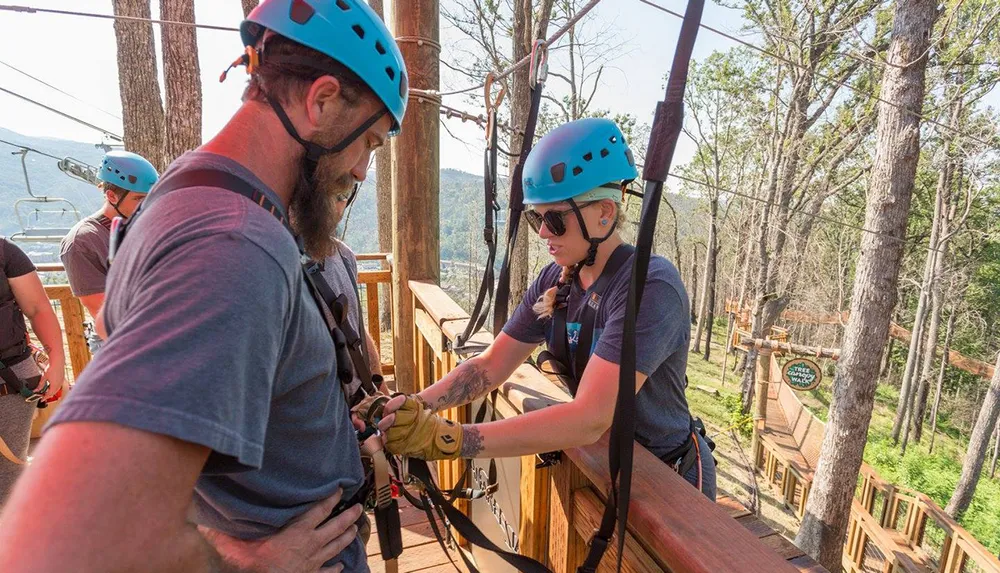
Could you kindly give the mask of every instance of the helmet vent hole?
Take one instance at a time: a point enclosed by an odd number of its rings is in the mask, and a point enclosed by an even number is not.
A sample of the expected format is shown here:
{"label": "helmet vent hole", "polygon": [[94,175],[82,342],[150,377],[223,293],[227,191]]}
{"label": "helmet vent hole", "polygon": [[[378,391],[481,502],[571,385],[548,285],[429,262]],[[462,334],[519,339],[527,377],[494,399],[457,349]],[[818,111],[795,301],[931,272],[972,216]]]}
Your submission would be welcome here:
{"label": "helmet vent hole", "polygon": [[391,67],[386,67],[385,69],[386,73],[390,80],[390,81],[394,80],[395,76],[395,70]]}
{"label": "helmet vent hole", "polygon": [[609,142],[613,144],[616,144],[618,140],[617,136],[615,135],[613,135],[609,137]]}
{"label": "helmet vent hole", "polygon": [[386,51],[384,47],[380,41],[376,41],[375,46],[376,51],[381,55],[385,55]]}
{"label": "helmet vent hole", "polygon": [[289,16],[291,20],[297,24],[302,25],[306,24],[311,18],[315,12],[314,8],[309,3],[304,0],[294,0],[291,7]]}
{"label": "helmet vent hole", "polygon": [[565,173],[566,167],[565,163],[559,163],[550,167],[550,173],[554,182],[559,183],[563,181],[565,177]]}
{"label": "helmet vent hole", "polygon": [[357,35],[360,39],[364,39],[365,33],[364,29],[358,24],[355,24],[352,28],[352,29]]}
{"label": "helmet vent hole", "polygon": [[606,149],[601,149],[600,154],[601,158],[605,158],[609,155],[609,151],[605,148]]}
{"label": "helmet vent hole", "polygon": [[572,171],[573,175],[577,176],[581,174],[583,170],[580,166],[575,166]]}
{"label": "helmet vent hole", "polygon": [[591,152],[587,152],[583,157],[584,160],[588,162],[592,160],[593,158],[593,156]]}
{"label": "helmet vent hole", "polygon": [[352,8],[347,3],[345,0],[337,0],[336,3],[337,7],[341,9],[343,11],[348,11]]}

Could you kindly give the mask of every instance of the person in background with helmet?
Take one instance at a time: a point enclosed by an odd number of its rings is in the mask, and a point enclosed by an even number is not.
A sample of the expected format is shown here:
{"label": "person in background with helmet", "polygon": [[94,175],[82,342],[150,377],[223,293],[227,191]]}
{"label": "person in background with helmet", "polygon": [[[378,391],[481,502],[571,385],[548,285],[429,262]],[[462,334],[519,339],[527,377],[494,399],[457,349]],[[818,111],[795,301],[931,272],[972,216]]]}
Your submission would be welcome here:
{"label": "person in background with helmet", "polygon": [[[625,185],[638,176],[633,158],[619,127],[611,120],[594,118],[570,122],[545,135],[532,150],[523,168],[525,219],[546,243],[552,262],[542,270],[503,329],[485,352],[464,362],[438,382],[416,395],[392,398],[384,407],[389,452],[429,459],[513,457],[553,451],[594,443],[610,428],[615,408],[622,346],[634,342],[622,339],[634,248],[624,243],[618,231],[624,220],[621,203]],[[690,333],[688,297],[676,267],[663,257],[651,257],[644,295],[637,316],[636,439],[714,501],[716,491],[715,468],[708,441],[697,431],[685,398],[685,372]],[[433,413],[468,403],[483,396],[509,378],[543,341],[548,349],[539,356],[539,364],[560,373],[573,397],[572,401],[491,423],[456,425]]]}
{"label": "person in background with helmet", "polygon": [[117,216],[127,219],[131,217],[159,177],[156,169],[150,162],[138,154],[117,150],[107,153],[103,159],[98,176],[100,183],[97,187],[104,193],[105,201],[100,211],[78,222],[62,240],[60,248],[60,258],[66,271],[73,295],[79,298],[96,322],[88,331],[88,343],[92,353],[96,353],[106,335],[97,317],[104,300],[109,267],[108,254],[112,219]]}
{"label": "person in background with helmet", "polygon": [[[231,571],[368,571],[364,541],[358,534],[362,508],[353,498],[365,481],[356,432],[338,378],[334,342],[302,274],[300,244],[314,261],[332,255],[336,197],[364,178],[371,153],[400,130],[408,94],[405,66],[397,44],[376,14],[361,0],[263,0],[240,26],[249,78],[242,105],[214,138],[174,161],[158,181],[113,257],[103,313],[109,337],[47,428],[35,455],[0,518],[0,570],[4,572]],[[249,185],[258,201],[243,195]]]}

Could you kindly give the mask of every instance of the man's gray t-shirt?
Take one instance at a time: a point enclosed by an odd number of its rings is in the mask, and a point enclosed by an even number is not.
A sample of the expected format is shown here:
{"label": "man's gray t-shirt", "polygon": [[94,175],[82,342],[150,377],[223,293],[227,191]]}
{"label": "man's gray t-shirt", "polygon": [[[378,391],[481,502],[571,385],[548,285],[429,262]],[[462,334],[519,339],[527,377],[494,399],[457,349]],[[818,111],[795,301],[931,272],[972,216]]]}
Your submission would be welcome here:
{"label": "man's gray t-shirt", "polygon": [[[241,539],[269,535],[342,486],[347,500],[364,481],[360,453],[343,392],[337,380],[333,342],[303,279],[298,248],[290,233],[274,216],[237,193],[217,188],[198,187],[151,193],[111,268],[104,311],[110,339],[78,379],[73,392],[49,424],[79,421],[107,421],[200,444],[212,450],[194,491],[195,521]],[[174,162],[161,181],[161,185],[185,170],[209,167],[235,173],[279,205],[278,197],[248,170],[227,158],[204,152],[189,152]],[[368,571],[364,548],[359,538],[337,558],[348,571]]]}
{"label": "man's gray t-shirt", "polygon": [[62,240],[60,247],[60,258],[66,271],[72,292],[77,297],[103,293],[106,289],[106,280],[109,268],[108,257],[110,234],[110,220],[102,213],[96,213],[78,222]]}
{"label": "man's gray t-shirt", "polygon": [[[649,377],[636,396],[636,440],[659,458],[684,443],[690,428],[690,415],[685,396],[685,371],[690,335],[688,298],[679,274],[674,265],[664,258],[653,255],[650,262],[642,303],[637,315],[636,348],[637,370]],[[631,262],[621,267],[609,283],[600,301],[594,326],[592,353],[617,365],[620,361],[626,305],[631,277]],[[551,318],[540,319],[531,307],[547,289],[557,284],[562,268],[552,262],[542,270],[503,329],[506,334],[522,342],[531,343],[546,342],[552,348],[553,335]],[[576,282],[570,294],[567,317],[578,317],[585,292]],[[567,331],[571,351],[575,351],[580,327],[580,323],[568,322]]]}

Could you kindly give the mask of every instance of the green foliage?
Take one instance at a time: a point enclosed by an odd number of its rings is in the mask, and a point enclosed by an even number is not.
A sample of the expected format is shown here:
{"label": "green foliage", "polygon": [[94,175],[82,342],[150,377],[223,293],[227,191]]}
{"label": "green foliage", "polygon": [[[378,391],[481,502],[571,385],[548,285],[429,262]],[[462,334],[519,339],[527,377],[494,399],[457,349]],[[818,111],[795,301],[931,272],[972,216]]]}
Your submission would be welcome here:
{"label": "green foliage", "polygon": [[743,414],[740,396],[736,394],[732,394],[722,397],[722,403],[729,415],[729,425],[735,427],[743,437],[748,438],[751,436],[753,428],[753,416],[750,414]]}

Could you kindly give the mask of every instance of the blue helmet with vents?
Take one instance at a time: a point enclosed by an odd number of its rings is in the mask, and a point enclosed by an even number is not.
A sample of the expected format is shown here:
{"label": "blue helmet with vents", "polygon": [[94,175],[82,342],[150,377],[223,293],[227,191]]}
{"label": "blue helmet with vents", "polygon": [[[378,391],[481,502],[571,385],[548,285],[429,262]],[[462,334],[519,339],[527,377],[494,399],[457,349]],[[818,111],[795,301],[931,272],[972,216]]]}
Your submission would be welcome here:
{"label": "blue helmet with vents", "polygon": [[638,176],[634,159],[621,130],[614,121],[603,118],[587,118],[563,124],[542,137],[530,152],[525,162],[522,175],[525,205],[561,202],[610,184],[616,185],[634,179]]}
{"label": "blue helmet with vents", "polygon": [[113,150],[104,155],[97,179],[131,192],[147,194],[159,178],[159,174],[153,165],[140,155],[130,152],[118,150]]}
{"label": "blue helmet with vents", "polygon": [[408,96],[408,80],[403,57],[394,39],[378,15],[363,0],[263,0],[249,15],[239,28],[244,46],[255,47],[267,29],[328,56],[347,67],[369,86],[386,107],[393,120],[391,134],[398,133],[405,112]]}

